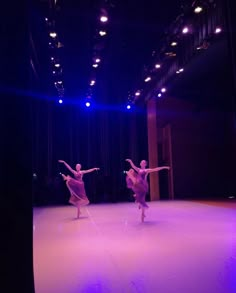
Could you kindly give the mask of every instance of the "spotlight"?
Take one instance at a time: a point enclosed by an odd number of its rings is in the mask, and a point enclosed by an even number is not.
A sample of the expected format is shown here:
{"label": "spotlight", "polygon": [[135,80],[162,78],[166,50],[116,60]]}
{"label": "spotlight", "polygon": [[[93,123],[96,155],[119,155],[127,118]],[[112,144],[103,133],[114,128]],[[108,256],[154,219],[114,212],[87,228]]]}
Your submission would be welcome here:
{"label": "spotlight", "polygon": [[163,93],[167,92],[166,91],[166,88],[162,88],[161,91]]}
{"label": "spotlight", "polygon": [[188,27],[184,27],[182,30],[183,35],[184,34],[187,34],[189,32],[189,28]]}
{"label": "spotlight", "polygon": [[62,81],[59,81],[56,83],[61,84],[62,84]]}
{"label": "spotlight", "polygon": [[203,8],[201,6],[197,6],[196,8],[195,6],[194,13],[198,14],[198,13],[202,12]]}
{"label": "spotlight", "polygon": [[86,107],[90,107],[91,106],[90,102],[87,102],[85,103]]}
{"label": "spotlight", "polygon": [[100,17],[100,21],[103,22],[107,22],[108,21],[108,17],[103,15],[103,16]]}
{"label": "spotlight", "polygon": [[56,38],[57,34],[55,32],[51,32],[50,35],[52,38]]}
{"label": "spotlight", "polygon": [[107,34],[106,31],[99,31],[100,36],[105,36]]}
{"label": "spotlight", "polygon": [[140,96],[141,92],[140,94],[140,91],[137,91],[135,94],[135,96]]}
{"label": "spotlight", "polygon": [[54,74],[57,72],[53,71],[53,75]]}
{"label": "spotlight", "polygon": [[98,64],[93,64],[92,66],[95,68],[99,67],[98,66]]}
{"label": "spotlight", "polygon": [[149,82],[151,79],[151,77],[147,77],[145,80],[145,82]]}
{"label": "spotlight", "polygon": [[54,59],[54,57],[51,57],[52,62]]}
{"label": "spotlight", "polygon": [[100,58],[96,58],[95,61],[97,63],[98,63],[102,60]]}
{"label": "spotlight", "polygon": [[171,46],[174,46],[172,47],[177,46],[177,42],[172,41],[174,42],[171,43]]}
{"label": "spotlight", "polygon": [[60,65],[61,64],[57,63],[56,62],[55,67],[60,67]]}
{"label": "spotlight", "polygon": [[159,92],[158,97],[161,97],[163,95],[160,93]]}
{"label": "spotlight", "polygon": [[60,103],[58,104],[60,104],[64,103],[63,102],[62,98],[61,100],[60,98],[58,102]]}
{"label": "spotlight", "polygon": [[131,109],[131,105],[128,104],[126,108],[129,110]]}
{"label": "spotlight", "polygon": [[215,32],[217,34],[221,32],[223,30],[219,27],[216,27]]}
{"label": "spotlight", "polygon": [[48,20],[48,18],[46,16],[45,19],[46,23]]}
{"label": "spotlight", "polygon": [[93,86],[95,84],[95,80],[91,80],[90,85],[91,86]]}
{"label": "spotlight", "polygon": [[160,64],[156,64],[155,67],[156,69],[157,67],[157,69],[161,67],[161,65]]}
{"label": "spotlight", "polygon": [[181,68],[175,72],[178,74],[184,71],[184,68]]}

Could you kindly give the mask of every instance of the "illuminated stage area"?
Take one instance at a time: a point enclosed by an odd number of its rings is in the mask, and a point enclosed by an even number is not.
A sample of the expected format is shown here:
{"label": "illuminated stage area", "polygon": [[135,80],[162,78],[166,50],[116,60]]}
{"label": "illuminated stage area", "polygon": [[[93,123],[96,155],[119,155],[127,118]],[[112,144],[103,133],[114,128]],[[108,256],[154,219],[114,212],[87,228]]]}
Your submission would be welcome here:
{"label": "illuminated stage area", "polygon": [[143,224],[140,220],[140,211],[134,203],[104,204],[90,205],[83,209],[81,219],[75,219],[76,209],[71,206],[47,207],[34,209],[34,265],[35,293],[73,293],[104,292],[131,293],[136,292],[185,293],[230,293],[236,292],[236,203],[230,200],[226,203],[182,201],[162,201],[149,203],[150,207],[147,211],[147,216]]}

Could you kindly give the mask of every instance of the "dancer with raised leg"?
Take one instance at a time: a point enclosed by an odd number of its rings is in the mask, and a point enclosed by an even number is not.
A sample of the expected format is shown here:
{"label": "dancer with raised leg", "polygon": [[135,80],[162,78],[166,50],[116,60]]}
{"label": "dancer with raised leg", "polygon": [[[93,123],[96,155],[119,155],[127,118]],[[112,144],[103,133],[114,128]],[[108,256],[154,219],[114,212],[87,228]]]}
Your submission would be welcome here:
{"label": "dancer with raised leg", "polygon": [[74,175],[74,178],[69,175],[65,176],[67,175],[62,174],[63,179],[66,181],[66,184],[69,190],[71,195],[69,200],[70,201],[68,202],[77,207],[77,218],[79,218],[80,214],[80,207],[83,206],[90,204],[86,194],[83,180],[83,176],[84,174],[99,170],[99,168],[93,168],[86,170],[81,170],[81,164],[76,164],[76,166],[75,170],[70,167],[65,161],[61,160],[57,162],[63,163],[68,170]]}
{"label": "dancer with raised leg", "polygon": [[131,159],[126,159],[126,161],[130,163],[130,164],[133,169],[131,169],[125,174],[127,174],[126,179],[127,187],[131,189],[134,193],[135,200],[139,205],[140,210],[141,208],[141,221],[143,222],[145,217],[146,217],[145,213],[145,209],[149,207],[148,206],[145,200],[149,188],[147,178],[148,174],[153,172],[157,172],[164,169],[168,169],[169,171],[170,167],[169,166],[165,166],[153,168],[146,168],[147,164],[147,161],[143,160],[140,163],[140,168],[136,166],[135,166]]}

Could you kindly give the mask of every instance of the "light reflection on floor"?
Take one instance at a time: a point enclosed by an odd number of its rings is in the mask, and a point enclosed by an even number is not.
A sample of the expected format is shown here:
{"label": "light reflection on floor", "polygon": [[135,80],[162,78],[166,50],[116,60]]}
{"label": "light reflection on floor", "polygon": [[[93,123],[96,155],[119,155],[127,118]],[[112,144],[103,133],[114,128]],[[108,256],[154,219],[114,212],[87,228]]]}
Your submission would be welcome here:
{"label": "light reflection on floor", "polygon": [[147,212],[147,217],[144,223],[140,222],[140,212],[134,203],[109,204],[91,205],[83,209],[81,219],[75,220],[76,210],[72,206],[58,207],[34,208],[34,272],[36,293],[105,293],[109,292],[126,293],[155,293],[210,293],[236,293],[236,207],[229,208],[218,205],[184,201],[150,202],[150,208]]}

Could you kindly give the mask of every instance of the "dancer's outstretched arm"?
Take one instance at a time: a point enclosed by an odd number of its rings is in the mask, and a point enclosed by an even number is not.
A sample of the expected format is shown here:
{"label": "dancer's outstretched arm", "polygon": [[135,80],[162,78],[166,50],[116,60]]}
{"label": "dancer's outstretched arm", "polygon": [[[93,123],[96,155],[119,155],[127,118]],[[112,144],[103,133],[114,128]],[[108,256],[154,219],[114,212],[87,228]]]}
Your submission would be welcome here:
{"label": "dancer's outstretched arm", "polygon": [[164,169],[168,169],[169,171],[170,167],[168,166],[161,166],[163,167],[150,168],[146,169],[146,172],[149,174],[150,173],[159,171]]}
{"label": "dancer's outstretched arm", "polygon": [[139,170],[139,169],[141,169],[134,165],[134,164],[131,159],[126,159],[126,161],[130,163],[131,167],[137,172],[139,172]]}
{"label": "dancer's outstretched arm", "polygon": [[100,168],[90,168],[92,169],[84,170],[79,171],[83,174],[89,173],[95,171],[100,170]]}
{"label": "dancer's outstretched arm", "polygon": [[73,173],[73,174],[77,172],[69,166],[64,160],[58,160],[58,162],[63,163],[69,171]]}

